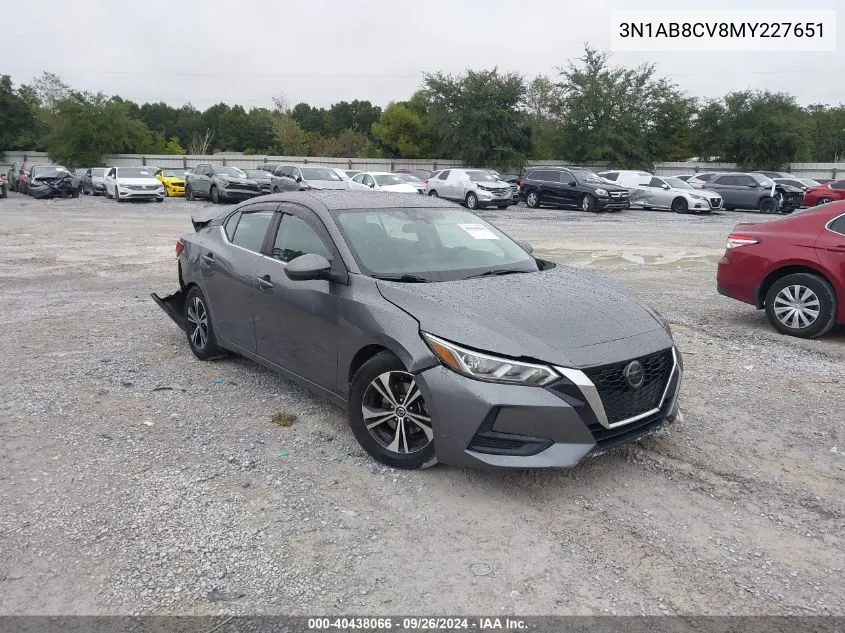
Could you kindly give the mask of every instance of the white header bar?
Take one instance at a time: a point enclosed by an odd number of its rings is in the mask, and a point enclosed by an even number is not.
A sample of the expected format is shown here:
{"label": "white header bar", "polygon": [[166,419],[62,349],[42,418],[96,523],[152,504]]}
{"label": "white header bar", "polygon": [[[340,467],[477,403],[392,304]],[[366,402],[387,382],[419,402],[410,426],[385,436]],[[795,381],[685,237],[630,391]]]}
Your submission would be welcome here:
{"label": "white header bar", "polygon": [[836,51],[836,35],[837,23],[835,10],[770,10],[615,10],[611,12],[611,51],[697,51],[701,52],[732,51]]}

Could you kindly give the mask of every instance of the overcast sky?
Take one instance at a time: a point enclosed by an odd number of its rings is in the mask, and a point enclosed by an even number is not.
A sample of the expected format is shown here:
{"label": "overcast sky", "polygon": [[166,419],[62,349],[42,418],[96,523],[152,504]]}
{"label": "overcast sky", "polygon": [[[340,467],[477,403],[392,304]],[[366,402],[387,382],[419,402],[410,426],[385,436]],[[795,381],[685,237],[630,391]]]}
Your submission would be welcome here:
{"label": "overcast sky", "polygon": [[739,0],[735,1],[675,0],[450,0],[443,2],[396,0],[305,0],[209,0],[190,2],[151,0],[130,3],[111,0],[39,3],[3,2],[4,25],[0,48],[0,73],[11,75],[15,84],[28,82],[43,70],[55,72],[75,88],[120,95],[138,102],[164,101],[176,106],[189,102],[202,109],[220,101],[252,107],[272,105],[272,97],[283,92],[291,106],[301,101],[323,107],[340,100],[367,99],[378,105],[407,98],[420,86],[424,70],[453,72],[496,67],[532,78],[538,74],[556,74],[556,67],[581,54],[585,41],[605,50],[610,48],[610,13],[611,9],[773,9],[838,9],[838,52],[820,53],[614,53],[613,62],[632,66],[649,60],[690,94],[701,97],[718,97],[729,91],[751,88],[788,90],[803,103],[845,103],[845,0]]}

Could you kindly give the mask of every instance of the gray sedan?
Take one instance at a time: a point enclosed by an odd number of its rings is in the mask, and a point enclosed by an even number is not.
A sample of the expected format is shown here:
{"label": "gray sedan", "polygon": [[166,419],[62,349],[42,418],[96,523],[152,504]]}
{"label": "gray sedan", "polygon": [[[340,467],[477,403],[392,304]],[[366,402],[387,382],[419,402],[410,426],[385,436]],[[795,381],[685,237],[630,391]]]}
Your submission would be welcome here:
{"label": "gray sedan", "polygon": [[532,256],[530,246],[513,240],[480,217],[452,203],[415,194],[312,191],[264,196],[227,209],[210,208],[193,218],[195,231],[177,242],[179,290],[167,297],[152,297],[186,333],[188,346],[198,359],[210,359],[226,349],[262,364],[347,408],[352,433],[370,456],[391,467],[415,469],[441,462],[462,466],[571,467],[588,455],[649,434],[677,416],[677,399],[682,379],[682,360],[665,319],[615,284],[586,271],[572,269]]}

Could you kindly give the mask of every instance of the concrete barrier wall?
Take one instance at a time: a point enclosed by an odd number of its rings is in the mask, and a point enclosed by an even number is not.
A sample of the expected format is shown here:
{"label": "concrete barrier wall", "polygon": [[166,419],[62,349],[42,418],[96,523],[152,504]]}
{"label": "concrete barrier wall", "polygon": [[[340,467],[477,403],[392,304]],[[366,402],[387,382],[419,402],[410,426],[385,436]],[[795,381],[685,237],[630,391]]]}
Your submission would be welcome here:
{"label": "concrete barrier wall", "polygon": [[[264,162],[285,162],[308,163],[365,171],[392,171],[396,169],[419,168],[433,170],[460,167],[462,162],[448,159],[395,159],[277,156],[226,154],[211,155],[153,155],[121,154],[105,156],[104,166],[128,166],[145,165],[159,167],[191,168],[200,163],[224,164],[244,169],[254,168]],[[655,174],[664,176],[695,173],[705,171],[733,171],[739,169],[732,163],[684,162],[663,162],[655,165]],[[794,163],[787,171],[798,177],[820,179],[836,179],[845,178],[845,163]],[[13,162],[20,160],[48,161],[47,154],[42,152],[5,151],[0,167],[5,174]],[[529,161],[529,165],[555,165],[564,166],[573,164],[566,161]],[[608,164],[585,165],[597,171],[611,169]]]}

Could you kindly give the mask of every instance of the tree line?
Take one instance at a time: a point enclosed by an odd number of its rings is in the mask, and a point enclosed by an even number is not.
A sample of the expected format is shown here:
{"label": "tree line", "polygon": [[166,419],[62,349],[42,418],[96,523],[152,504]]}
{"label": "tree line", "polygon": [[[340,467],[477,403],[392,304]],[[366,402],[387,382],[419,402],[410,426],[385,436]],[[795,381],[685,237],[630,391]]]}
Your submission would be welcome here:
{"label": "tree line", "polygon": [[712,100],[691,97],[649,63],[632,68],[613,64],[608,53],[587,46],[583,55],[558,68],[555,75],[530,78],[493,70],[469,70],[462,74],[425,73],[421,88],[405,101],[395,101],[382,108],[366,100],[341,101],[326,109],[299,102],[291,108],[281,92],[270,108],[249,108],[221,103],[201,111],[189,104],[177,108],[163,102],[138,104],[120,97],[74,90],[56,75],[46,72],[28,84],[15,87],[8,76],[0,75],[0,149],[42,151],[68,166],[101,164],[103,155],[115,153],[205,154],[220,150],[266,155],[454,159],[471,165],[518,169],[529,160],[559,159],[579,163],[606,163],[619,168],[652,168],[655,162],[689,160],[736,162],[742,167],[778,169],[793,162],[835,162],[845,157],[845,106],[820,104],[802,106],[787,92],[740,90]]}

